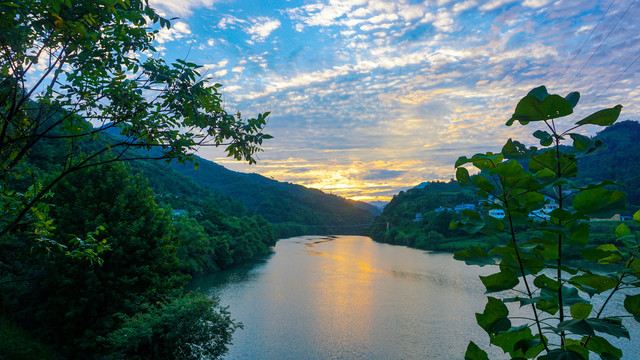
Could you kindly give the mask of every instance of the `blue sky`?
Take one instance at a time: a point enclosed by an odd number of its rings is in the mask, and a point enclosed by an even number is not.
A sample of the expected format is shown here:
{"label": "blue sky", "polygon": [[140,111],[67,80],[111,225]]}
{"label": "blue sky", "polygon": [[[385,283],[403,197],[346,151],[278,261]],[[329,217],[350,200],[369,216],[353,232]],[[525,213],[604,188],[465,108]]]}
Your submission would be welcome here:
{"label": "blue sky", "polygon": [[[198,154],[234,170],[256,172],[281,181],[289,181],[355,199],[380,201],[424,181],[451,178],[457,156],[499,150],[509,136],[533,144],[531,127],[504,127],[518,100],[534,87],[545,84],[551,93],[581,92],[582,98],[572,119],[562,121],[567,125],[601,108],[623,104],[622,119],[639,119],[640,71],[640,44],[640,4],[632,0],[599,1],[533,0],[402,1],[362,0],[332,1],[281,1],[151,0],[151,5],[168,18],[177,17],[171,30],[162,30],[156,38],[157,48],[166,59],[181,58],[204,65],[202,72],[213,82],[223,83],[225,106],[230,112],[241,111],[246,118],[267,111],[271,112],[266,132],[274,136],[265,145],[258,164],[250,166],[227,159],[221,150],[203,149]],[[585,129],[585,134],[594,134],[599,128]]]}

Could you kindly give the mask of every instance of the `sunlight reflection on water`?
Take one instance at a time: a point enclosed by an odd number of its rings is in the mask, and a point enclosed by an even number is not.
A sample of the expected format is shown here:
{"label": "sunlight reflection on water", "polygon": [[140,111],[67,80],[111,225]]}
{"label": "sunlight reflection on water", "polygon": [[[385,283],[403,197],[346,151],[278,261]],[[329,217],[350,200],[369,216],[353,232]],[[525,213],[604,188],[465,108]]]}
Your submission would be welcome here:
{"label": "sunlight reflection on water", "polygon": [[476,323],[474,314],[483,310],[486,300],[483,287],[477,276],[491,272],[488,268],[471,267],[454,260],[450,254],[440,254],[377,243],[366,237],[351,236],[329,237],[309,236],[280,240],[271,257],[255,264],[247,265],[199,279],[193,284],[209,294],[219,296],[222,304],[229,307],[233,317],[244,324],[245,328],[234,335],[234,343],[225,359],[462,359],[468,342],[472,340],[489,352],[491,359],[506,359],[501,350],[487,347],[488,337]]}

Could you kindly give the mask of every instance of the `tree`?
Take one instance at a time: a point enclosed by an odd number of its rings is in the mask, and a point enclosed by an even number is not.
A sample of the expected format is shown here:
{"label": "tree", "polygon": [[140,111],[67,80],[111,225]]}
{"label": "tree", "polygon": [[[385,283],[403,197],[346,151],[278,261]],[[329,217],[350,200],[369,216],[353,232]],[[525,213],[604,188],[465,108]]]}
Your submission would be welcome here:
{"label": "tree", "polygon": [[[229,156],[253,163],[261,142],[271,136],[261,133],[269,113],[244,121],[239,114],[229,114],[223,109],[219,83],[211,86],[201,78],[196,64],[181,60],[169,64],[157,57],[152,41],[159,29],[172,27],[170,21],[161,17],[144,0],[107,0],[85,1],[55,0],[0,1],[0,237],[26,224],[41,238],[46,237],[51,231],[46,200],[53,186],[66,176],[81,169],[115,161],[128,161],[138,158],[175,159],[180,162],[193,160],[192,152],[203,146],[225,146]],[[46,139],[64,139],[67,148],[66,156],[56,175],[44,181],[33,181],[28,189],[16,189],[14,184],[28,173],[24,166],[25,157],[34,146]],[[89,151],[78,153],[79,143],[90,143]],[[108,132],[118,135],[114,138],[105,136]],[[140,149],[146,152],[132,152],[131,149]]]}
{"label": "tree", "polygon": [[242,324],[236,323],[232,320],[226,308],[221,308],[216,299],[211,299],[201,294],[187,294],[175,298],[168,302],[162,302],[159,306],[150,308],[133,316],[125,316],[123,326],[109,336],[108,340],[114,348],[115,358],[130,359],[192,359],[196,360],[205,359],[217,359],[226,353],[233,333],[238,328],[242,328]]}
{"label": "tree", "polygon": [[[473,233],[480,232],[495,237],[500,244],[487,252],[477,247],[457,252],[454,257],[471,265],[498,265],[498,273],[480,277],[488,293],[503,295],[497,297],[489,296],[484,312],[476,315],[479,325],[488,333],[491,344],[498,346],[513,358],[566,359],[589,359],[592,352],[604,359],[619,359],[623,353],[609,342],[606,337],[630,337],[621,319],[628,316],[640,322],[640,297],[639,290],[640,262],[637,258],[640,245],[640,232],[633,233],[623,222],[615,229],[615,242],[590,248],[590,217],[609,216],[625,205],[625,196],[611,180],[580,186],[576,183],[578,159],[606,150],[604,143],[572,131],[587,125],[610,126],[618,119],[622,106],[617,106],[596,112],[562,130],[559,118],[571,115],[581,96],[575,92],[564,97],[549,94],[544,86],[534,89],[521,99],[507,125],[536,123],[546,125],[546,130],[537,130],[533,134],[543,148],[529,147],[510,138],[499,153],[477,154],[470,158],[460,157],[456,162],[456,176],[459,184],[476,188],[479,197],[486,199],[483,213],[465,210],[466,219],[452,222],[452,227],[458,227]],[[465,359],[488,359],[487,354],[471,341]],[[578,265],[566,262],[567,252],[578,248],[583,260]],[[505,302],[519,303],[524,316],[512,316]],[[485,213],[492,209],[502,210],[505,216],[499,220]],[[615,302],[621,305],[611,316],[602,311]],[[477,175],[471,176],[465,165],[471,165],[480,171]],[[604,271],[594,271],[593,263],[602,267]],[[552,202],[555,209],[541,210]],[[640,224],[640,211],[633,218]],[[595,302],[593,297],[601,297],[602,303]],[[571,138],[571,145],[562,144]]]}
{"label": "tree", "polygon": [[[133,316],[147,304],[158,303],[179,292],[187,277],[181,274],[177,250],[178,242],[172,231],[170,218],[154,201],[153,195],[144,178],[139,175],[132,176],[124,164],[115,163],[86,169],[70,175],[60,182],[55,189],[56,193],[52,200],[53,208],[52,215],[57,221],[52,237],[56,242],[72,248],[81,234],[85,234],[98,226],[103,227],[95,240],[108,242],[110,249],[102,254],[102,264],[97,266],[74,256],[52,256],[45,261],[44,270],[22,293],[7,292],[21,300],[14,305],[22,322],[38,328],[38,335],[54,343],[70,357],[87,357],[100,351],[100,338],[115,330],[120,322],[117,313]],[[21,260],[23,264],[40,261],[34,257]],[[75,354],[76,349],[84,349],[83,353]]]}

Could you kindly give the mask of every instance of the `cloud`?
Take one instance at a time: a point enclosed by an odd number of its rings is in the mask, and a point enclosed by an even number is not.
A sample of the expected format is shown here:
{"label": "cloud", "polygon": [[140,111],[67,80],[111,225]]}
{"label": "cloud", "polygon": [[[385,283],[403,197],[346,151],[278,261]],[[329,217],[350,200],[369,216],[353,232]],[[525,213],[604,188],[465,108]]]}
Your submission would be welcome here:
{"label": "cloud", "polygon": [[523,3],[523,5],[528,7],[535,8],[539,8],[546,5],[552,1],[553,0],[525,0]]}
{"label": "cloud", "polygon": [[441,9],[437,12],[435,21],[433,21],[433,25],[440,31],[449,32],[453,31],[454,20],[449,12],[443,9]]}
{"label": "cloud", "polygon": [[202,7],[211,8],[216,1],[214,0],[182,0],[178,1],[172,0],[150,0],[150,4],[152,8],[156,9],[161,16],[170,17],[178,16],[182,17],[186,17],[193,14],[194,9]]}
{"label": "cloud", "polygon": [[[509,137],[526,140],[534,129],[517,126],[506,128],[504,124],[520,98],[532,88],[545,83],[551,92],[581,91],[583,98],[574,115],[579,118],[599,109],[620,103],[624,105],[623,117],[637,118],[640,109],[632,99],[640,94],[640,73],[635,64],[612,85],[613,80],[634,61],[640,49],[640,31],[632,19],[640,15],[640,9],[632,8],[626,18],[579,74],[580,69],[629,4],[616,4],[596,32],[564,76],[563,71],[608,4],[584,1],[577,6],[564,2],[526,0],[522,2],[500,0],[419,2],[407,0],[389,1],[342,1],[318,0],[303,6],[260,10],[230,4],[210,19],[217,31],[203,33],[199,45],[213,39],[213,44],[200,55],[210,74],[225,78],[223,91],[226,108],[231,112],[241,110],[244,116],[271,111],[266,132],[275,136],[269,140],[257,166],[250,167],[227,160],[224,156],[207,153],[207,158],[220,160],[224,165],[240,171],[253,171],[282,180],[320,188],[353,198],[386,198],[403,189],[427,180],[448,180],[453,174],[453,164],[458,156],[498,150]],[[169,51],[180,42],[166,42]],[[188,21],[191,31],[197,32],[195,25]]]}
{"label": "cloud", "polygon": [[156,35],[155,39],[158,43],[162,44],[180,39],[192,34],[188,24],[181,21],[177,21],[173,23],[171,29],[164,28],[160,29]]}
{"label": "cloud", "polygon": [[240,19],[232,15],[226,14],[219,21],[217,25],[220,29],[224,30],[235,24],[243,24],[247,23],[247,21],[242,19]]}
{"label": "cloud", "polygon": [[385,180],[394,179],[398,178],[406,173],[406,171],[389,170],[383,169],[378,169],[376,170],[369,170],[364,173],[361,177],[361,179],[366,180]]}
{"label": "cloud", "polygon": [[497,8],[510,3],[512,3],[516,0],[491,0],[486,3],[479,8],[484,11],[489,11],[494,10]]}
{"label": "cloud", "polygon": [[251,26],[246,29],[247,33],[251,35],[251,39],[257,41],[263,41],[275,30],[281,26],[280,20],[276,19],[272,19],[265,17],[260,17],[256,18],[251,18]]}

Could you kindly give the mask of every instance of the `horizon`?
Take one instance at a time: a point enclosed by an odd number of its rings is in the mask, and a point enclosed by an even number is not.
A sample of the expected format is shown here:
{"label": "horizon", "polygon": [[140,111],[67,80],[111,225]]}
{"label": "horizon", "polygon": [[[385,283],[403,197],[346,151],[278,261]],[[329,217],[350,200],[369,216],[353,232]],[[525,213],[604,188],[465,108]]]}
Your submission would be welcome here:
{"label": "horizon", "polygon": [[[257,164],[250,166],[227,158],[221,149],[202,148],[197,155],[236,171],[252,172],[361,201],[388,201],[395,194],[426,181],[452,179],[456,157],[497,150],[511,137],[532,145],[531,131],[518,126],[504,127],[518,100],[533,88],[545,84],[550,92],[563,95],[576,90],[583,95],[574,115],[560,122],[571,123],[599,109],[623,104],[621,120],[639,118],[640,107],[631,100],[640,93],[637,56],[640,51],[640,30],[633,20],[640,15],[640,6],[631,1],[605,3],[597,1],[570,2],[544,0],[440,1],[430,4],[411,1],[286,1],[266,2],[191,0],[177,6],[170,0],[151,0],[151,5],[168,18],[176,17],[170,30],[162,29],[156,37],[157,49],[169,62],[180,57],[203,65],[202,76],[220,84],[228,112],[241,111],[245,117],[271,111],[265,133],[275,136],[265,143]],[[594,127],[584,133],[591,136],[601,129]]]}

